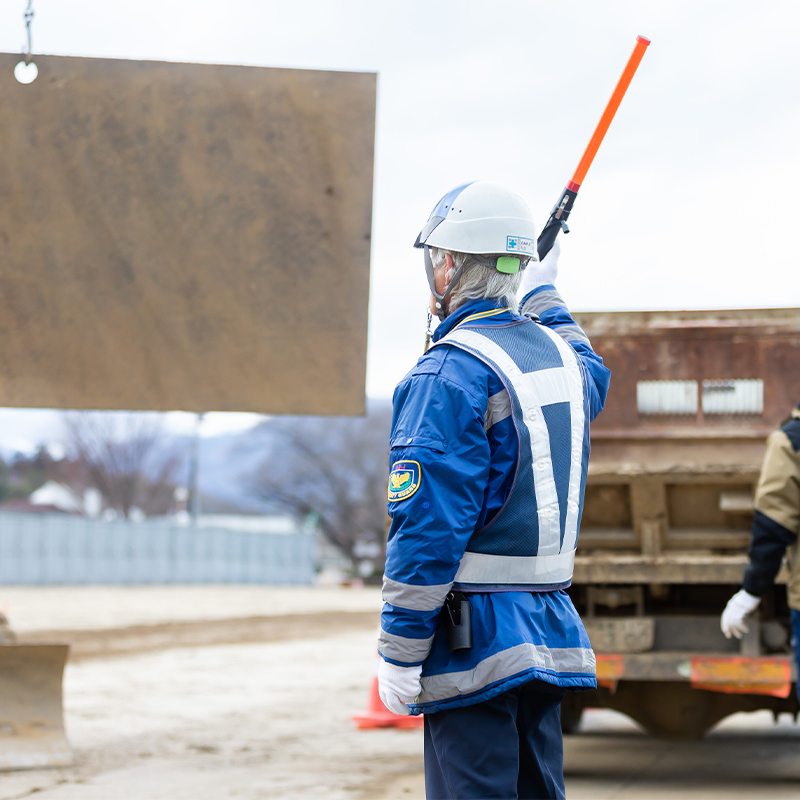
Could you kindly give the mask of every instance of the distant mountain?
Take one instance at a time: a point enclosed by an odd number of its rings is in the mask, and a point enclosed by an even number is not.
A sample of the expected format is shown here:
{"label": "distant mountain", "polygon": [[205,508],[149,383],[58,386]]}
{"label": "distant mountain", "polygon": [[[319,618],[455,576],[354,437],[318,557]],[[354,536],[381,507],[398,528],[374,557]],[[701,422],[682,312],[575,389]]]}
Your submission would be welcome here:
{"label": "distant mountain", "polygon": [[[234,508],[246,513],[261,513],[275,510],[266,502],[255,495],[250,484],[261,463],[269,457],[281,457],[276,451],[272,427],[284,420],[291,419],[301,426],[306,419],[311,426],[318,417],[272,417],[255,427],[244,432],[204,438],[200,440],[198,481],[204,507],[208,511],[229,511]],[[179,481],[188,482],[191,436],[173,438],[169,445],[185,454],[178,472]],[[368,400],[368,415],[387,409],[391,405],[389,400]],[[388,434],[387,430],[387,451],[388,455]]]}
{"label": "distant mountain", "polygon": [[[217,513],[261,513],[269,510],[263,500],[251,495],[248,485],[248,476],[254,472],[264,457],[262,443],[265,437],[254,428],[243,432],[201,438],[199,445],[198,481],[203,511]],[[154,478],[159,463],[170,454],[177,454],[180,458],[174,474],[176,482],[187,486],[189,482],[192,437],[187,435],[165,437],[152,460]]]}
{"label": "distant mountain", "polygon": [[250,477],[256,470],[269,451],[268,436],[258,427],[235,435],[231,434],[201,439],[199,451],[198,483],[201,494],[237,507],[242,511],[261,512],[270,510],[267,504],[252,493],[249,486]]}
{"label": "distant mountain", "polygon": [[[198,476],[202,507],[208,512],[223,513],[262,513],[276,510],[252,491],[250,484],[260,465],[269,457],[280,458],[273,433],[274,426],[291,419],[295,424],[312,426],[319,423],[319,418],[274,416],[250,429],[241,432],[201,438],[199,449],[199,469]],[[60,412],[48,412],[49,415],[31,416],[29,430],[20,431],[30,435],[25,439],[11,437],[13,426],[9,427],[17,418],[7,414],[9,425],[3,428],[4,417],[0,412],[0,456],[10,462],[17,453],[37,450],[33,442],[53,442],[54,456],[58,459],[56,448],[63,452]],[[168,457],[175,455],[179,458],[173,479],[180,484],[188,485],[192,440],[190,435],[165,432],[150,460],[151,467],[147,471],[153,479],[158,478],[160,467]],[[368,415],[390,408],[388,400],[368,400]]]}

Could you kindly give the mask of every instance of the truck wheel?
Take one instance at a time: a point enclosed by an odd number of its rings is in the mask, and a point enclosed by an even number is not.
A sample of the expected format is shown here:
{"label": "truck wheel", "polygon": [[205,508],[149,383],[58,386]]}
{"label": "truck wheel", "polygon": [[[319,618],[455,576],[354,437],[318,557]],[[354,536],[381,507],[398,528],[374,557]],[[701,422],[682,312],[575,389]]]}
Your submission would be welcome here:
{"label": "truck wheel", "polygon": [[602,705],[619,711],[631,717],[652,735],[661,738],[676,740],[699,740],[718,721],[737,710],[742,701],[728,696],[692,688],[689,683],[677,682],[620,681],[616,693],[612,694],[604,689],[602,696]]}

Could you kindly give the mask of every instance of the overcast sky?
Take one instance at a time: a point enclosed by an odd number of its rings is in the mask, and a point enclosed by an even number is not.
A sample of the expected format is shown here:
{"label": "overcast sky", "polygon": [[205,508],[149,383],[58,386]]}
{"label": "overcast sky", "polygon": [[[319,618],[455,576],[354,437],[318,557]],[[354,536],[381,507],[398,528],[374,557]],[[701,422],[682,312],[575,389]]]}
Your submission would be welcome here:
{"label": "overcast sky", "polygon": [[[420,256],[410,245],[438,198],[453,186],[475,178],[506,182],[526,198],[540,226],[578,161],[639,34],[653,41],[585,182],[570,220],[572,234],[563,238],[559,286],[571,309],[586,310],[800,306],[797,249],[800,121],[800,3],[723,0],[576,0],[560,4],[538,0],[292,0],[113,0],[34,0],[33,53],[366,71],[379,73],[368,375],[368,394],[385,398],[419,355],[424,334],[427,291]],[[0,0],[0,51],[19,52],[24,42],[24,0]],[[248,422],[220,416],[207,431]],[[0,413],[0,442],[9,416]]]}

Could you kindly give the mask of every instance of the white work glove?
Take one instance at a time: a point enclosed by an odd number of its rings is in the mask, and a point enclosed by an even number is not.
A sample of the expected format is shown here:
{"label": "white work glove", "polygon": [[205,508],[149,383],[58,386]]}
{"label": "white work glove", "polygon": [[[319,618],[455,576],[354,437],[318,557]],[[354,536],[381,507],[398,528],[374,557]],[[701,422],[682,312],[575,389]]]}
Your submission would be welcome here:
{"label": "white work glove", "polygon": [[757,608],[760,602],[760,597],[755,596],[742,589],[729,600],[721,618],[720,626],[723,633],[729,640],[733,635],[738,639],[742,638],[743,633],[749,632],[749,628],[745,622],[745,617]]}
{"label": "white work glove", "polygon": [[557,238],[551,249],[541,262],[535,261],[530,261],[523,272],[518,295],[520,300],[531,291],[540,286],[555,283],[558,271],[558,259],[560,255],[560,244]]}
{"label": "white work glove", "polygon": [[422,666],[402,667],[388,662],[381,658],[378,669],[379,694],[382,701],[387,708],[395,714],[406,715],[410,713],[405,704],[415,701],[421,691],[420,679]]}

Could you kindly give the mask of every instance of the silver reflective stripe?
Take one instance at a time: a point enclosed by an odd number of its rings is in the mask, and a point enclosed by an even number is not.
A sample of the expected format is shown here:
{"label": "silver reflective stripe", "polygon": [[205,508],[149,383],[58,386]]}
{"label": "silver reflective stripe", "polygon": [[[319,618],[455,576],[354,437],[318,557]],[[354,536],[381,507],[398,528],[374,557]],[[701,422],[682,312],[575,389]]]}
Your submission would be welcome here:
{"label": "silver reflective stripe", "polygon": [[[519,312],[529,315],[539,316],[549,309],[557,307],[567,307],[557,290],[547,290],[537,294],[525,303]],[[573,323],[552,328],[564,341],[580,341],[590,344],[589,340],[582,328],[573,319]]]}
{"label": "silver reflective stripe", "polygon": [[391,605],[410,610],[423,611],[434,611],[441,608],[452,586],[452,583],[440,585],[424,586],[407,584],[392,580],[384,576],[382,595],[383,600]]}
{"label": "silver reflective stripe", "polygon": [[536,294],[527,301],[520,310],[520,314],[535,314],[541,316],[542,313],[554,307],[566,307],[564,300],[556,290],[546,290]]}
{"label": "silver reflective stripe", "polygon": [[426,659],[430,650],[434,636],[424,639],[415,639],[403,637],[381,630],[379,636],[379,643],[378,650],[384,656],[390,659],[403,662],[419,662]]}
{"label": "silver reflective stripe", "polygon": [[466,552],[462,558],[456,578],[456,583],[465,584],[505,584],[552,585],[564,583],[572,578],[574,566],[575,550],[565,553],[542,556],[505,556]]}
{"label": "silver reflective stripe", "polygon": [[545,326],[541,326],[543,330],[558,347],[570,385],[571,454],[565,527],[561,551],[567,552],[576,548],[578,535],[579,515],[580,510],[584,428],[585,423],[583,378],[576,353],[557,333]]}
{"label": "silver reflective stripe", "polygon": [[421,679],[422,690],[416,702],[421,704],[444,700],[461,695],[466,695],[479,691],[488,685],[533,668],[539,668],[558,673],[566,673],[594,675],[596,667],[594,652],[589,648],[549,648],[544,645],[525,643],[497,653],[483,660],[472,670],[427,676]]}
{"label": "silver reflective stripe", "polygon": [[566,342],[578,341],[590,344],[589,340],[582,328],[576,324],[569,324],[553,328],[553,331],[559,335]]}
{"label": "silver reflective stripe", "polygon": [[522,409],[524,423],[529,430],[532,456],[534,485],[538,512],[539,532],[538,555],[559,553],[561,546],[560,512],[551,456],[549,434],[541,406],[571,400],[570,391],[571,382],[566,367],[560,367],[527,373],[523,373],[504,349],[480,333],[465,329],[458,329],[442,338],[443,342],[458,343],[483,355],[496,364],[515,390]]}
{"label": "silver reflective stripe", "polygon": [[484,427],[487,431],[495,424],[507,418],[511,415],[511,405],[507,390],[504,389],[499,392],[489,397],[487,405],[487,411],[485,416]]}
{"label": "silver reflective stripe", "polygon": [[568,370],[564,366],[544,369],[529,373],[521,374],[521,380],[523,384],[529,387],[531,392],[536,394],[536,398],[540,406],[545,406],[557,403],[570,402],[572,388]]}

